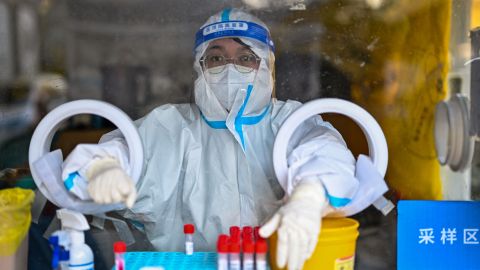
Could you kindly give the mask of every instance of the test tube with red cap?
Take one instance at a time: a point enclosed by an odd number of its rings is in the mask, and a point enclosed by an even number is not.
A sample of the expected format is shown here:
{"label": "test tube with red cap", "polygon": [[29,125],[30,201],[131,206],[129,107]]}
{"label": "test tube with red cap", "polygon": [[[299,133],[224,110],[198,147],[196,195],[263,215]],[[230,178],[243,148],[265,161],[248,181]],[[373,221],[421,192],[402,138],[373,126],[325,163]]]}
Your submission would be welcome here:
{"label": "test tube with red cap", "polygon": [[241,270],[240,250],[240,241],[238,241],[230,239],[229,246],[229,270]]}
{"label": "test tube with red cap", "polygon": [[267,242],[263,239],[259,239],[255,244],[255,253],[256,251],[255,258],[256,270],[266,270],[267,268],[267,263],[266,254],[268,250]]}
{"label": "test tube with red cap", "polygon": [[255,268],[254,254],[255,252],[255,245],[253,241],[249,240],[244,240],[243,243],[243,270],[254,270]]}
{"label": "test tube with red cap", "polygon": [[244,226],[242,230],[242,239],[245,240],[249,241],[253,241],[253,228],[250,226]]}
{"label": "test tube with red cap", "polygon": [[241,232],[240,227],[236,226],[231,226],[229,230],[230,234],[230,238],[231,238],[230,240],[234,239],[232,240],[234,241],[239,241],[241,236]]}
{"label": "test tube with red cap", "polygon": [[229,248],[228,243],[229,239],[228,235],[222,234],[218,236],[217,247],[217,254],[218,252],[217,261],[217,269],[220,270],[228,270],[228,256]]}
{"label": "test tube with red cap", "polygon": [[185,251],[186,255],[192,255],[194,251],[193,235],[194,233],[194,225],[192,224],[186,224],[184,225],[185,243]]}
{"label": "test tube with red cap", "polygon": [[253,230],[254,238],[255,241],[257,241],[262,238],[259,234],[260,227],[259,226],[255,226]]}
{"label": "test tube with red cap", "polygon": [[125,258],[126,246],[125,242],[121,241],[118,241],[114,243],[113,247],[114,251],[115,263],[115,270],[124,270],[126,269],[125,264]]}

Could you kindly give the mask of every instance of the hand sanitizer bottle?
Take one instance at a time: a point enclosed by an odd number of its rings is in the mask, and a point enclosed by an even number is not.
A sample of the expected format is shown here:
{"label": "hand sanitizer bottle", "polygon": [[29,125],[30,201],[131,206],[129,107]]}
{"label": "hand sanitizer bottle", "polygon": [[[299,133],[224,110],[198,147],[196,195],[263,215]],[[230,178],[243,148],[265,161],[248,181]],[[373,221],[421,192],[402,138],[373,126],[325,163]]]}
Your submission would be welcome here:
{"label": "hand sanitizer bottle", "polygon": [[89,246],[85,244],[84,232],[90,228],[86,219],[84,215],[80,213],[66,209],[57,210],[57,216],[61,221],[62,226],[62,230],[67,232],[70,236],[70,251],[69,270],[93,270],[94,266],[93,253]]}

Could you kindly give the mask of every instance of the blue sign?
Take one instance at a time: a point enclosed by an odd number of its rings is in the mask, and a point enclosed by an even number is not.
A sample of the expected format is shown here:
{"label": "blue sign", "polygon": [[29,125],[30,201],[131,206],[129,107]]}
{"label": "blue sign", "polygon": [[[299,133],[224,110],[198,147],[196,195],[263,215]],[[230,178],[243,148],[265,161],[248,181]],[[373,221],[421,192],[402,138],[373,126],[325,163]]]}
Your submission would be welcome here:
{"label": "blue sign", "polygon": [[398,208],[397,249],[397,270],[450,269],[480,269],[480,202],[454,201],[406,201],[399,201]]}

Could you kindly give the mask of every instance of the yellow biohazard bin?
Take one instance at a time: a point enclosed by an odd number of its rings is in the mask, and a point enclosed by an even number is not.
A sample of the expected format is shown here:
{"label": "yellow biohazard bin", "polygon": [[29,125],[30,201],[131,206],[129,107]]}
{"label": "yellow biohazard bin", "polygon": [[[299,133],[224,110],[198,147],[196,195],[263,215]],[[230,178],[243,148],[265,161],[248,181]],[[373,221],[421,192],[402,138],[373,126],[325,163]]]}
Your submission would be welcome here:
{"label": "yellow biohazard bin", "polygon": [[[359,224],[356,220],[349,218],[325,218],[322,222],[322,227],[316,248],[311,258],[307,260],[302,270],[354,270],[354,264],[356,244],[356,240],[359,234],[358,229]],[[270,262],[272,270],[277,270],[281,269],[276,266],[276,254],[277,238],[275,233],[269,240],[270,246]]]}
{"label": "yellow biohazard bin", "polygon": [[0,190],[0,269],[4,270],[8,270],[12,269],[19,270],[27,269],[28,243],[28,231],[31,220],[31,204],[34,197],[34,193],[32,190],[17,188]]}

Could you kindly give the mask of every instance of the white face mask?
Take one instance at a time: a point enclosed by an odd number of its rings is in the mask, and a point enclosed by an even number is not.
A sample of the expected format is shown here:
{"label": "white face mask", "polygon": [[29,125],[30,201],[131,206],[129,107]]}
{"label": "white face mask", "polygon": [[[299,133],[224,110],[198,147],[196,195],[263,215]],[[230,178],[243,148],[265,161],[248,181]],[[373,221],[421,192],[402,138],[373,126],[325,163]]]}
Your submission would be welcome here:
{"label": "white face mask", "polygon": [[247,89],[248,85],[253,83],[257,72],[253,71],[248,73],[242,73],[237,70],[233,64],[227,64],[223,71],[214,75],[207,70],[204,72],[206,81],[213,92],[222,106],[224,108],[228,111],[230,111],[234,102],[235,98],[237,94],[240,89]]}

